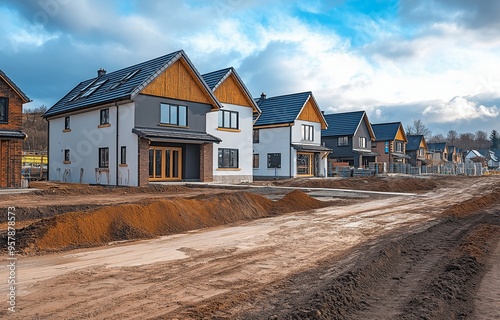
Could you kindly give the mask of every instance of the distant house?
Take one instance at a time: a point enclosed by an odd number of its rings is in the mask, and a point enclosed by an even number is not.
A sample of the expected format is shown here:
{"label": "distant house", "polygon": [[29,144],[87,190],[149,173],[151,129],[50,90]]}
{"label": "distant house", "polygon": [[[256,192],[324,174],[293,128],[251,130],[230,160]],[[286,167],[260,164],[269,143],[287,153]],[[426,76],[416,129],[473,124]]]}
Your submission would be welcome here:
{"label": "distant house", "polygon": [[417,167],[421,167],[422,165],[426,165],[430,164],[430,156],[425,138],[423,135],[407,135],[408,142],[406,148],[406,154],[410,157],[409,162],[412,166]]}
{"label": "distant house", "polygon": [[435,143],[428,143],[428,147],[431,154],[432,165],[436,166],[444,164],[449,162],[448,157],[448,146],[446,142],[437,142]]}
{"label": "distant house", "polygon": [[447,146],[448,150],[448,161],[452,163],[458,164],[459,163],[463,163],[462,154],[461,150],[458,148],[454,146],[449,145]]}
{"label": "distant house", "polygon": [[329,127],[312,93],[308,92],[272,97],[268,97],[264,94],[256,101],[262,113],[255,123],[253,136],[254,150],[253,158],[254,178],[263,177],[301,177],[326,176],[327,156],[332,150],[321,145],[321,131]]}
{"label": "distant house", "polygon": [[350,112],[330,114],[324,115],[329,127],[321,132],[321,138],[324,145],[334,151],[329,156],[329,161],[334,162],[343,162],[348,164],[357,168],[364,167],[368,167],[369,162],[376,162],[379,154],[371,150],[372,142],[375,142],[375,136],[365,111]]}
{"label": "distant house", "polygon": [[23,104],[27,103],[31,101],[21,89],[0,69],[0,188],[21,187],[22,173],[22,141],[26,138],[26,134],[22,130],[22,112]]}
{"label": "distant house", "polygon": [[492,150],[478,150],[479,153],[487,160],[487,164],[489,169],[495,169],[499,168],[500,162],[500,157]]}
{"label": "distant house", "polygon": [[406,163],[410,157],[406,154],[406,145],[408,140],[401,122],[388,123],[372,124],[372,128],[375,134],[376,139],[372,146],[372,150],[380,155],[378,158],[378,162],[383,162],[391,164],[396,163]]}
{"label": "distant house", "polygon": [[259,108],[241,79],[234,68],[227,68],[202,75],[205,81],[223,107],[217,111],[209,112],[206,117],[207,123],[206,127],[207,133],[218,137],[223,140],[217,145],[217,149],[213,153],[213,180],[217,182],[236,183],[253,181],[253,128],[254,118],[257,119],[261,112]]}
{"label": "distant house", "polygon": [[221,142],[220,138],[207,132],[207,115],[214,112],[214,122],[217,114],[223,107],[185,53],[181,50],[109,73],[101,69],[96,77],[83,81],[71,90],[44,114],[49,123],[49,180],[110,185],[145,185],[152,181],[212,181],[214,170],[213,145]]}

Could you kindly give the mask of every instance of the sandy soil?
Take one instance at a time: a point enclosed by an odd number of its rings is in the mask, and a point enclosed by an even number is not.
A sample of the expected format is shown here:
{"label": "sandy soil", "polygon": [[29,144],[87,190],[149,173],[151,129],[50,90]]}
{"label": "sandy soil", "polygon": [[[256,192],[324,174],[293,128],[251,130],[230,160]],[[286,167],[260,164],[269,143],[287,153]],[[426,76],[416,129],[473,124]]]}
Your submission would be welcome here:
{"label": "sandy soil", "polygon": [[[286,214],[134,242],[113,243],[103,247],[74,250],[39,256],[20,256],[18,260],[18,297],[16,314],[0,309],[0,316],[15,319],[331,319],[414,319],[422,316],[428,319],[472,319],[476,316],[492,320],[500,317],[498,310],[498,287],[498,247],[500,230],[499,177],[435,180],[435,186],[412,196],[373,197],[329,207]],[[2,265],[0,277],[6,279],[7,269]]]}

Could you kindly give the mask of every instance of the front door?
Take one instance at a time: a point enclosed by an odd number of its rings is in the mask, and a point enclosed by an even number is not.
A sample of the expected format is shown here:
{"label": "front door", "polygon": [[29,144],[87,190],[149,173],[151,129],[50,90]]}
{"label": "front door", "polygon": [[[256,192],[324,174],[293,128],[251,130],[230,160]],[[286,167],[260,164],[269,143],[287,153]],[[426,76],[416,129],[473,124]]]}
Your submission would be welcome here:
{"label": "front door", "polygon": [[149,149],[149,181],[178,181],[182,179],[182,149],[177,147],[153,147]]}
{"label": "front door", "polygon": [[297,156],[297,175],[302,176],[312,176],[314,172],[313,169],[313,153],[299,153],[298,151]]}

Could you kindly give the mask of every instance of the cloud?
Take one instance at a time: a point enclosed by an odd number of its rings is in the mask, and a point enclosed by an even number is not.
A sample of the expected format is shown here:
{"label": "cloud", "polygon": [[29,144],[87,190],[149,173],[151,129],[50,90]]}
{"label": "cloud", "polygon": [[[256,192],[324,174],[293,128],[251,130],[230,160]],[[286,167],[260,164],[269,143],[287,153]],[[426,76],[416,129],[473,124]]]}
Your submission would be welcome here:
{"label": "cloud", "polygon": [[479,118],[495,118],[500,114],[498,109],[495,105],[488,107],[469,100],[467,98],[458,96],[453,98],[448,103],[430,105],[423,110],[423,115],[429,115],[434,121],[432,122],[440,122],[444,123],[449,122],[454,122],[462,120],[471,120]]}

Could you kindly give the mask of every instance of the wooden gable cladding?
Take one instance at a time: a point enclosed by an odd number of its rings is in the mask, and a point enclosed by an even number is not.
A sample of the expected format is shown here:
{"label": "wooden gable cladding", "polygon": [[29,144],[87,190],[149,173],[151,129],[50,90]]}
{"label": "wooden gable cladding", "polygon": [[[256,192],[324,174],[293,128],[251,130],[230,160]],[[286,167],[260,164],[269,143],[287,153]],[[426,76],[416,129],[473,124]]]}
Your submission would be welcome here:
{"label": "wooden gable cladding", "polygon": [[319,109],[316,104],[315,104],[311,98],[309,98],[299,115],[297,119],[299,120],[322,123],[321,124],[321,129],[325,129],[327,128],[326,124],[321,115],[321,113]]}
{"label": "wooden gable cladding", "polygon": [[224,80],[215,90],[214,93],[216,97],[220,102],[242,106],[253,107],[251,100],[250,102],[251,97],[248,96],[237,80],[233,74],[232,74]]}
{"label": "wooden gable cladding", "polygon": [[181,58],[170,66],[143,89],[140,93],[176,99],[210,104],[215,106],[209,96],[202,84],[186,62]]}
{"label": "wooden gable cladding", "polygon": [[404,141],[406,143],[407,143],[407,139],[403,130],[402,126],[400,126],[396,134],[395,140]]}

